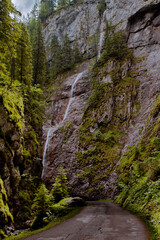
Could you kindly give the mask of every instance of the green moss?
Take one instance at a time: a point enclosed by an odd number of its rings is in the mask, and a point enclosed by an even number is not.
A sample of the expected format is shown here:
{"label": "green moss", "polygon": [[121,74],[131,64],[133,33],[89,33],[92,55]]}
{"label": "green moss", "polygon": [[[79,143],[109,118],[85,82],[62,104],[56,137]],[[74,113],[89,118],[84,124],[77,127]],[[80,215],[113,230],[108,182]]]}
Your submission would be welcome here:
{"label": "green moss", "polygon": [[0,177],[0,212],[2,212],[5,218],[4,220],[7,222],[10,221],[14,222],[13,221],[13,217],[9,209],[7,202],[7,196],[6,191],[4,187],[2,179]]}
{"label": "green moss", "polygon": [[5,108],[9,115],[10,120],[16,124],[16,126],[21,133],[23,132],[24,128],[24,108],[23,99],[21,91],[21,86],[19,82],[17,81],[15,81],[12,86],[12,88],[11,88],[6,91],[5,91],[2,89],[0,89],[0,94],[2,95],[3,99],[3,103]]}
{"label": "green moss", "polygon": [[61,130],[63,134],[64,139],[63,142],[64,144],[67,143],[67,142],[69,139],[72,133],[73,129],[73,123],[70,121],[66,122],[65,124],[61,129]]}
{"label": "green moss", "polygon": [[120,194],[115,201],[124,207],[144,216],[142,217],[148,222],[151,227],[153,231],[151,239],[160,239],[160,222],[159,218],[160,214],[160,208],[159,204],[160,200],[160,143],[159,132],[160,128],[159,119],[159,95],[154,103],[150,113],[148,117],[146,125],[143,131],[142,137],[137,146],[130,147],[125,155],[121,160],[118,170],[119,180],[119,186]]}
{"label": "green moss", "polygon": [[1,228],[0,231],[0,239],[4,239],[6,235],[5,234],[3,230]]}
{"label": "green moss", "polygon": [[[103,195],[104,190],[101,183],[102,181],[106,181],[114,170],[116,164],[119,160],[120,156],[120,151],[123,147],[123,141],[126,129],[131,118],[137,113],[140,108],[140,105],[137,101],[137,92],[139,87],[139,83],[135,78],[138,70],[134,71],[134,65],[136,62],[130,49],[128,49],[126,44],[124,41],[124,37],[122,32],[116,33],[116,34],[112,32],[113,28],[111,27],[107,42],[108,41],[101,59],[93,66],[92,74],[93,92],[88,101],[88,105],[84,111],[83,116],[82,123],[79,128],[79,148],[80,150],[77,154],[79,168],[81,171],[77,173],[79,178],[82,180],[86,179],[89,183],[89,187],[85,190],[86,194],[94,194],[94,191],[98,191],[98,193]],[[121,47],[123,53],[119,56],[114,47],[119,45],[119,43],[123,43]],[[107,83],[102,81],[110,75],[112,82]],[[133,68],[130,71],[131,67],[126,71],[125,66],[129,64]],[[128,112],[127,105],[132,105],[132,109]],[[110,51],[106,48],[113,44],[114,46]],[[115,66],[112,68],[109,66]],[[126,72],[124,76],[124,71]]]}

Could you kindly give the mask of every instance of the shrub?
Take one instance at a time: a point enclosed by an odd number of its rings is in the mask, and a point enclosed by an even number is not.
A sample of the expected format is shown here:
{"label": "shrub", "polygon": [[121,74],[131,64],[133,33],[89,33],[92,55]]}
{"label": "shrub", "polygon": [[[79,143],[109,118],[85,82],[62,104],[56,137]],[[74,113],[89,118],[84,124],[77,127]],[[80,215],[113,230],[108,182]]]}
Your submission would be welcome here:
{"label": "shrub", "polygon": [[52,194],[49,194],[49,192],[45,186],[45,184],[42,184],[38,190],[35,197],[33,201],[32,210],[34,211],[34,215],[40,215],[45,213],[51,210],[54,203],[54,198]]}
{"label": "shrub", "polygon": [[66,173],[63,167],[61,166],[58,171],[57,176],[55,180],[55,184],[54,182],[53,187],[51,191],[51,195],[54,196],[55,200],[56,203],[60,201],[61,199],[69,197],[68,189],[69,190],[66,174]]}
{"label": "shrub", "polygon": [[101,0],[97,7],[97,8],[99,12],[99,15],[101,18],[106,8],[106,4],[105,0]]}

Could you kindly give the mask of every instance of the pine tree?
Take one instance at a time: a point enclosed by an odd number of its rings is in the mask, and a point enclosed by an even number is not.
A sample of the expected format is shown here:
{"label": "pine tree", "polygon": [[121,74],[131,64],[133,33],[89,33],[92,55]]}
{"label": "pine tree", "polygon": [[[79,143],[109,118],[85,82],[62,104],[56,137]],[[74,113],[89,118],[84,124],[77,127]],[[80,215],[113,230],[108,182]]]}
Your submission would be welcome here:
{"label": "pine tree", "polygon": [[99,12],[99,15],[101,18],[106,8],[106,1],[105,0],[101,0],[97,7]]}
{"label": "pine tree", "polygon": [[67,3],[67,1],[65,0],[58,0],[58,7],[62,7],[66,5]]}
{"label": "pine tree", "polygon": [[21,35],[18,41],[17,46],[17,52],[16,71],[16,79],[20,81],[25,87],[29,87],[31,86],[32,78],[32,51],[30,42],[28,32],[25,25],[22,22],[21,27]]}
{"label": "pine tree", "polygon": [[0,56],[0,81],[1,85],[2,83],[6,85],[11,85],[14,79],[15,71],[15,60],[16,56],[15,45],[19,37],[20,33],[20,28],[14,17],[15,16],[19,14],[19,13],[14,7],[10,0],[1,0],[0,5]]}
{"label": "pine tree", "polygon": [[56,35],[53,35],[52,40],[50,46],[51,59],[50,68],[50,73],[52,77],[56,76],[60,71],[61,73],[62,67],[62,50],[57,37]]}
{"label": "pine tree", "polygon": [[46,213],[48,211],[50,211],[50,208],[51,210],[54,203],[54,199],[53,195],[49,194],[49,192],[45,186],[45,184],[42,184],[38,190],[33,201],[32,209],[35,215],[38,215]]}
{"label": "pine tree", "polygon": [[42,2],[41,0],[40,11],[40,17],[42,21],[43,23],[47,17],[55,10],[56,6],[56,0],[43,0]]}
{"label": "pine tree", "polygon": [[62,66],[63,70],[68,70],[73,67],[74,63],[73,62],[72,50],[70,40],[68,36],[68,34],[65,34],[63,39],[62,48]]}
{"label": "pine tree", "polygon": [[56,203],[60,201],[60,200],[64,198],[69,197],[69,192],[68,194],[69,189],[67,179],[66,173],[63,167],[61,166],[58,171],[55,181],[55,183],[54,183],[51,191],[51,195],[53,195],[55,199],[55,201]]}
{"label": "pine tree", "polygon": [[39,20],[37,24],[37,27],[33,42],[33,80],[34,84],[39,84],[43,87],[45,81],[46,67],[46,55],[44,43],[42,32],[42,26],[40,20]]}
{"label": "pine tree", "polygon": [[82,59],[82,54],[80,52],[78,47],[77,40],[76,40],[73,47],[72,52],[72,59],[74,60],[72,60],[74,64],[80,62]]}

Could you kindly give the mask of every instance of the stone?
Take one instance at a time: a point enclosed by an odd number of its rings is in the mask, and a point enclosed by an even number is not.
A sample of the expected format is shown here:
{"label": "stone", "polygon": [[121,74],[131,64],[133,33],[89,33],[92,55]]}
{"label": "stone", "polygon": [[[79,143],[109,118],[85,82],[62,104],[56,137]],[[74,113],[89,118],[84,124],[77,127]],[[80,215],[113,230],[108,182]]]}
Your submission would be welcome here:
{"label": "stone", "polygon": [[79,207],[87,205],[86,204],[84,200],[82,198],[78,197],[72,197],[74,198],[69,198],[66,202],[66,204],[70,207]]}
{"label": "stone", "polygon": [[[128,92],[119,95],[114,99],[110,96],[106,96],[106,100],[93,115],[97,117],[97,124],[88,128],[92,135],[105,120],[105,125],[112,121],[114,101],[125,107],[121,108],[118,115],[122,122],[126,121],[127,123],[124,128],[125,135],[123,138],[122,149],[117,150],[120,157],[126,152],[128,147],[137,144],[141,137],[141,129],[145,129],[145,126],[151,107],[159,92],[160,86],[159,76],[160,74],[159,66],[160,58],[160,50],[159,46],[160,38],[160,19],[158,11],[160,4],[160,0],[151,1],[127,0],[117,1],[113,0],[106,1],[107,7],[104,18],[105,19],[117,26],[116,30],[124,30],[126,34],[126,40],[129,48],[131,48],[136,59],[135,66],[136,70],[134,76],[139,83],[138,91],[135,96]],[[51,125],[54,126],[59,125],[52,137],[47,154],[48,160],[46,164],[44,181],[49,185],[53,183],[59,166],[63,165],[67,172],[69,184],[72,188],[72,193],[75,197],[84,195],[88,198],[97,199],[99,193],[98,191],[91,194],[85,191],[89,188],[89,179],[85,176],[80,179],[81,169],[77,169],[77,151],[86,151],[89,149],[79,149],[78,129],[82,121],[83,113],[83,109],[87,108],[87,101],[92,92],[91,89],[91,77],[87,74],[78,80],[75,90],[67,119],[62,124],[62,121],[70,96],[71,87],[78,72],[91,69],[89,64],[93,61],[91,59],[87,65],[84,63],[71,73],[61,82],[61,86],[50,98],[50,106],[46,106],[46,113],[51,116],[52,120],[47,120],[43,128],[43,138],[44,144],[46,139],[47,131]],[[56,34],[60,42],[62,42],[62,36],[67,32],[73,44],[78,36],[78,44],[85,58],[89,58],[94,50],[89,40],[101,29],[103,35],[105,29],[101,25],[102,19],[99,19],[97,8],[98,1],[94,0],[90,1],[85,0],[83,4],[76,5],[75,9],[71,6],[52,15],[48,20],[44,30],[45,42],[47,47],[49,46],[52,34]],[[115,169],[109,178],[104,180],[100,180],[97,184],[104,186],[104,191],[101,197],[115,197],[117,191],[115,188],[117,181],[117,174]],[[106,83],[113,87],[113,81],[111,76],[111,72],[115,67],[112,60],[105,67],[106,75],[98,78],[99,83]],[[132,71],[131,67],[131,63],[126,61],[122,67],[122,78],[128,77],[128,71]],[[136,98],[140,106],[138,110],[136,108],[132,109],[132,97]],[[67,122],[71,122],[73,126],[65,132],[64,127]],[[87,166],[92,168],[92,161],[90,161]],[[117,167],[119,162],[117,158]],[[110,168],[114,167],[111,164]]]}
{"label": "stone", "polygon": [[69,6],[69,7],[56,12],[48,18],[44,29],[44,34],[45,42],[48,49],[51,41],[52,36],[55,34],[58,38],[59,42],[62,43],[63,37],[66,33],[67,33],[73,45],[76,43],[83,54],[87,55],[87,57],[91,57],[93,52],[92,46],[92,42],[91,40],[93,36],[97,31],[100,23],[98,12],[97,5],[99,1],[98,1],[92,0],[94,1],[83,1],[83,3],[72,6]]}
{"label": "stone", "polygon": [[157,16],[153,21],[153,26],[156,27],[160,26],[160,16]]}

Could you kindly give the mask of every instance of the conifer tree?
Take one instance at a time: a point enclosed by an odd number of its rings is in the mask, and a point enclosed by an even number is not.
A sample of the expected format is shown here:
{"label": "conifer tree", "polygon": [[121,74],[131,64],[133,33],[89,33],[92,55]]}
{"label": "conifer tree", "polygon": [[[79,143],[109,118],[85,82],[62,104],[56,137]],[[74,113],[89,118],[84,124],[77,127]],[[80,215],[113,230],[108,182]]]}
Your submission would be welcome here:
{"label": "conifer tree", "polygon": [[63,39],[62,48],[62,66],[63,70],[67,70],[71,68],[72,67],[74,63],[73,62],[72,50],[70,40],[68,36],[68,34],[65,34]]}
{"label": "conifer tree", "polygon": [[35,17],[33,16],[28,16],[27,23],[27,28],[28,30],[31,43],[33,46],[34,35],[35,37],[37,26],[37,21]]}
{"label": "conifer tree", "polygon": [[55,201],[56,203],[60,201],[60,200],[64,198],[69,197],[69,192],[68,194],[69,189],[67,179],[66,173],[63,167],[61,166],[58,171],[55,181],[55,183],[54,183],[51,191],[51,195],[53,195],[55,199]]}
{"label": "conifer tree", "polygon": [[66,5],[67,3],[67,1],[65,0],[58,0],[58,7],[62,7]]}
{"label": "conifer tree", "polygon": [[42,31],[42,26],[40,20],[38,20],[37,27],[33,42],[33,80],[34,84],[40,84],[40,86],[43,86],[45,81],[46,65],[46,55],[44,43]]}
{"label": "conifer tree", "polygon": [[45,214],[45,213],[51,209],[54,203],[54,199],[53,195],[49,194],[49,192],[45,186],[45,184],[42,184],[38,190],[35,197],[33,201],[32,210],[33,210],[35,215]]}
{"label": "conifer tree", "polygon": [[25,25],[22,22],[21,27],[21,35],[18,41],[17,46],[17,50],[16,75],[16,79],[20,81],[25,87],[29,87],[31,86],[32,78],[32,51],[30,42],[28,32]]}
{"label": "conifer tree", "polygon": [[74,60],[72,60],[74,64],[80,62],[82,59],[82,55],[79,50],[77,40],[76,40],[73,47],[72,52],[72,59]]}
{"label": "conifer tree", "polygon": [[0,3],[0,54],[0,65],[1,69],[0,74],[0,82],[6,85],[8,85],[12,84],[14,76],[15,68],[15,60],[16,56],[15,45],[19,37],[20,33],[20,28],[14,17],[15,15],[20,14],[14,7],[10,0],[1,0]]}
{"label": "conifer tree", "polygon": [[46,17],[47,17],[55,10],[56,6],[56,0],[43,0],[41,1],[40,10],[40,17],[43,23],[44,20],[45,22]]}
{"label": "conifer tree", "polygon": [[62,59],[62,52],[61,47],[59,43],[58,39],[56,35],[53,35],[52,40],[50,46],[51,59],[50,68],[50,73],[52,77],[56,76],[62,69],[62,63],[61,65]]}

